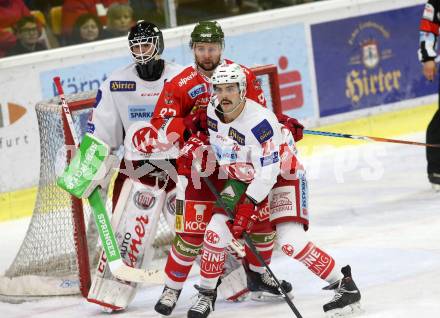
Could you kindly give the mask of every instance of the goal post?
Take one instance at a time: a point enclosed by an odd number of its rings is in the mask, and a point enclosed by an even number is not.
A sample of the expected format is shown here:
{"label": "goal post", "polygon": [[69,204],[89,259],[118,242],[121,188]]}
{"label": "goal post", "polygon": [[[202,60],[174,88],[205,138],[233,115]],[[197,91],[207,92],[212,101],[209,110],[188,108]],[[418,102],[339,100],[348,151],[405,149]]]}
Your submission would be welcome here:
{"label": "goal post", "polygon": [[[36,109],[40,139],[40,172],[37,197],[28,229],[15,259],[0,279],[0,301],[18,302],[37,297],[81,294],[85,298],[91,285],[91,277],[98,261],[97,236],[88,204],[84,201],[71,196],[56,185],[56,178],[68,163],[74,147],[74,142],[60,103],[59,96],[36,104]],[[96,91],[65,95],[72,115],[77,135],[82,137],[86,131],[88,119],[95,101]],[[281,112],[281,103],[277,67],[273,65],[265,65],[252,68],[264,90],[268,105],[275,112]],[[169,227],[164,215],[162,213],[154,243],[155,249],[155,258],[165,257],[173,238],[173,232]]]}

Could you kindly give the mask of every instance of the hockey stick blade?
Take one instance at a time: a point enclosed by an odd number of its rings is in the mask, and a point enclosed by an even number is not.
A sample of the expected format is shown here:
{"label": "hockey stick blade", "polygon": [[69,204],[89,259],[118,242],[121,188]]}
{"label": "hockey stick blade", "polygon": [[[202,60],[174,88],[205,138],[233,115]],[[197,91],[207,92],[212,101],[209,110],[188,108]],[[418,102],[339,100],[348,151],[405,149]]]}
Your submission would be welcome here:
{"label": "hockey stick blade", "polygon": [[120,259],[115,261],[109,262],[109,267],[113,275],[118,279],[124,281],[128,281],[140,283],[159,284],[164,284],[164,276],[162,271],[158,270],[152,271],[148,271],[135,268],[128,266],[123,263],[122,259]]}

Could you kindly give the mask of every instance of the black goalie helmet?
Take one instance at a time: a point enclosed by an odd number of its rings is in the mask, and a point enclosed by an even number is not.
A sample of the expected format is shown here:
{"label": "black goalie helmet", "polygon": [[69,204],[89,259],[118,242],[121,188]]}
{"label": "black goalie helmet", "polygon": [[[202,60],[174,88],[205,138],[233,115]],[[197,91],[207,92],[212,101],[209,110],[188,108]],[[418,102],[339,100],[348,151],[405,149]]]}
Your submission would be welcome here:
{"label": "black goalie helmet", "polygon": [[163,36],[161,30],[155,25],[146,21],[140,20],[131,29],[128,35],[129,47],[132,54],[137,64],[143,65],[154,59],[157,60],[159,59],[164,49],[164,45]]}

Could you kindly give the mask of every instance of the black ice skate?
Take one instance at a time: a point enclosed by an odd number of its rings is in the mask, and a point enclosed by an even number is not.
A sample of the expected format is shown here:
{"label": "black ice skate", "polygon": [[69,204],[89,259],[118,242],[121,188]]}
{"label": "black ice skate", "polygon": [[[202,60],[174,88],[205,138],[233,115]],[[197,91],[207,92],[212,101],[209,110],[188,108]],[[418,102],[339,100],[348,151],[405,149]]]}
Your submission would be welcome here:
{"label": "black ice skate", "polygon": [[335,294],[334,298],[323,306],[323,309],[326,314],[328,318],[340,317],[356,313],[361,311],[360,301],[361,295],[359,290],[353,280],[351,274],[351,269],[349,265],[347,265],[340,270],[344,276],[342,279],[329,285],[329,286],[322,288],[325,290],[334,290]]}
{"label": "black ice skate", "polygon": [[[247,284],[248,288],[251,293],[251,300],[264,301],[283,300],[283,297],[280,292],[274,280],[270,276],[266,271],[262,274],[249,270],[246,270],[247,278]],[[279,282],[290,299],[293,299],[292,286],[290,283],[284,280],[280,280]]]}
{"label": "black ice skate", "polygon": [[181,292],[181,290],[172,289],[172,288],[165,286],[165,287],[159,299],[154,308],[156,312],[157,312],[163,315],[168,316],[171,314],[176,305],[176,304]]}
{"label": "black ice skate", "polygon": [[440,173],[430,173],[429,175],[428,173],[428,178],[432,186],[432,189],[436,192],[440,192]]}
{"label": "black ice skate", "polygon": [[217,297],[217,289],[204,289],[196,285],[194,287],[199,291],[198,298],[194,305],[189,309],[187,316],[189,318],[206,318],[214,309],[215,302]]}

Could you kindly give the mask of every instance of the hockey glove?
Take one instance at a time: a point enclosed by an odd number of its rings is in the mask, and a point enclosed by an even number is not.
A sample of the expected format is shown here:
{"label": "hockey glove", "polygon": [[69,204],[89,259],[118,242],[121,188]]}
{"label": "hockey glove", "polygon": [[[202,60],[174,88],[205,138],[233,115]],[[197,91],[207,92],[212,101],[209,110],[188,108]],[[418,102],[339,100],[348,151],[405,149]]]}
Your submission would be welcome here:
{"label": "hockey glove", "polygon": [[178,174],[187,176],[191,176],[191,170],[194,159],[201,163],[202,169],[206,166],[206,159],[204,155],[205,151],[208,146],[208,139],[207,135],[201,132],[191,135],[189,139],[185,143],[180,151],[177,161]]}
{"label": "hockey glove", "polygon": [[303,133],[304,127],[301,123],[299,123],[297,119],[293,118],[290,117],[283,114],[276,114],[277,117],[279,122],[284,125],[290,130],[293,135],[295,142],[296,142],[300,141],[303,137]]}
{"label": "hockey glove", "polygon": [[243,232],[249,233],[252,229],[253,225],[258,221],[258,211],[254,203],[245,203],[237,205],[237,211],[234,219],[232,224],[230,224],[230,229],[232,234],[235,239],[238,239],[242,237]]}
{"label": "hockey glove", "polygon": [[119,163],[119,159],[115,156],[110,154],[110,150],[109,146],[95,136],[87,133],[82,140],[81,144],[71,161],[62,174],[57,179],[57,183],[60,187],[76,197],[81,198],[88,198],[95,189],[99,186],[105,188],[111,179],[113,170]]}
{"label": "hockey glove", "polygon": [[202,107],[198,109],[195,112],[190,114],[184,118],[184,124],[187,131],[191,134],[195,134],[199,132],[207,133],[207,112],[206,107]]}

